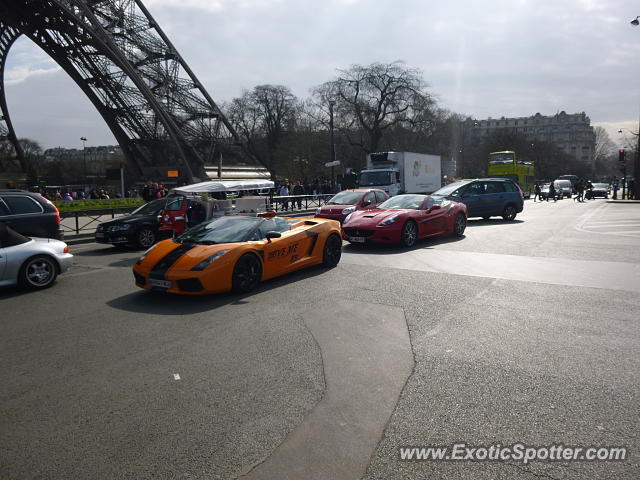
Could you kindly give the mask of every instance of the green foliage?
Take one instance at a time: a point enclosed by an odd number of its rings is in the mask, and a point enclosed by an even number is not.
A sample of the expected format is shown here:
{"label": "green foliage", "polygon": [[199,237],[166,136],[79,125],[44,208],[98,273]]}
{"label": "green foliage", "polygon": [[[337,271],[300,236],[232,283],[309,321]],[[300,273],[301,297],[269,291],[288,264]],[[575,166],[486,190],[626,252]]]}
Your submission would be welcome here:
{"label": "green foliage", "polygon": [[143,199],[139,198],[125,198],[123,199],[97,199],[80,201],[76,200],[72,201],[59,201],[53,202],[60,211],[88,210],[91,209],[105,209],[117,207],[124,207],[139,206],[145,203]]}

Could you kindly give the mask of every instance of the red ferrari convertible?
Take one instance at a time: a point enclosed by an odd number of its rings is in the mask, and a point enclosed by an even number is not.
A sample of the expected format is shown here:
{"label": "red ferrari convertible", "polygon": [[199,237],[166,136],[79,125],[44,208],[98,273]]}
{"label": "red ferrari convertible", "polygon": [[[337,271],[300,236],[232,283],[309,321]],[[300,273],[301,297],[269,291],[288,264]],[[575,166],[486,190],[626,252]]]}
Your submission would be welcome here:
{"label": "red ferrari convertible", "polygon": [[443,197],[417,194],[407,194],[393,197],[380,204],[376,209],[356,211],[348,215],[343,222],[343,235],[346,240],[353,243],[379,242],[384,243],[400,243],[404,246],[409,247],[414,245],[418,239],[442,235],[452,234],[458,236],[463,236],[467,223],[467,208],[465,204],[447,199]]}

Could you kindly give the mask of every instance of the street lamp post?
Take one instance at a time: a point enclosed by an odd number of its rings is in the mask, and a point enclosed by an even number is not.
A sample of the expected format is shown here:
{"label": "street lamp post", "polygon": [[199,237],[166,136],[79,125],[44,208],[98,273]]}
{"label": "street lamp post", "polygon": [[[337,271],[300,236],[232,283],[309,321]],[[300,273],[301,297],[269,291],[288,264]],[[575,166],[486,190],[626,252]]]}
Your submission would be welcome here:
{"label": "street lamp post", "polygon": [[[634,186],[633,191],[634,199],[640,199],[640,138],[640,113],[639,115],[639,119],[636,148],[633,173],[634,177]],[[640,25],[640,21],[639,20],[640,16],[637,16],[630,22],[634,27]]]}
{"label": "street lamp post", "polygon": [[[330,143],[330,161],[335,165],[336,157],[334,136],[334,129],[333,110],[335,103],[335,99],[329,99],[329,111]],[[332,187],[336,186],[335,185],[334,166],[331,166],[331,179]]]}
{"label": "street lamp post", "polygon": [[[619,129],[618,133],[622,134],[624,129],[633,135],[635,135],[637,138],[636,146],[633,163],[633,195],[634,199],[640,199],[640,183],[637,181],[640,177],[640,117],[639,120],[638,133],[634,132],[631,130],[624,128]],[[623,194],[622,198],[625,198],[626,171],[626,162],[625,162],[623,175],[624,179],[623,188]],[[627,195],[631,196],[631,191],[629,190]]]}
{"label": "street lamp post", "polygon": [[83,136],[79,138],[82,141],[83,145],[83,158],[84,176],[85,184],[88,183],[87,171],[86,156],[86,144],[87,138]]}

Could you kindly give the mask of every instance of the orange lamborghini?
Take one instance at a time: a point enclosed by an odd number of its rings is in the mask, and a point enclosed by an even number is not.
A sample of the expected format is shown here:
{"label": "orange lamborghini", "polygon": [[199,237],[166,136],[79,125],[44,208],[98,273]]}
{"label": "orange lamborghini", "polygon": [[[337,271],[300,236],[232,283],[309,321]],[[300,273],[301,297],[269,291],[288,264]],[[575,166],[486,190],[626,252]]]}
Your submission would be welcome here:
{"label": "orange lamborghini", "polygon": [[232,290],[236,292],[250,292],[262,281],[313,265],[336,266],[340,260],[342,244],[340,224],[333,220],[314,218],[299,218],[227,216],[203,222],[174,238],[162,241],[145,252],[133,267],[136,285],[142,288],[189,295],[215,293]]}

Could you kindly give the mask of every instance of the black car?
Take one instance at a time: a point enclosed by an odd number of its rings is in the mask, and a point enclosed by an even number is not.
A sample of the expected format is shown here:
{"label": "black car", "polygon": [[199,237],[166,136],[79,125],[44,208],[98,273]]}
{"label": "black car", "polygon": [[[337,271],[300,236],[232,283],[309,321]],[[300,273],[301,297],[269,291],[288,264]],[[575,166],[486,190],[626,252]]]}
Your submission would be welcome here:
{"label": "black car", "polygon": [[0,221],[22,235],[29,237],[51,238],[61,240],[64,234],[60,224],[60,214],[54,204],[39,194],[23,190],[0,190]]}
{"label": "black car", "polygon": [[595,198],[599,197],[604,198],[608,198],[609,194],[608,188],[608,184],[604,183],[592,183],[593,187],[590,193],[589,194],[589,198]]}
{"label": "black car", "polygon": [[116,245],[137,246],[143,248],[148,248],[155,244],[159,239],[158,229],[159,225],[158,216],[164,208],[167,199],[158,199],[145,204],[135,210],[129,215],[125,216],[106,222],[100,224],[95,233],[95,238],[96,242]]}

